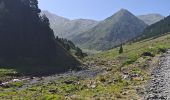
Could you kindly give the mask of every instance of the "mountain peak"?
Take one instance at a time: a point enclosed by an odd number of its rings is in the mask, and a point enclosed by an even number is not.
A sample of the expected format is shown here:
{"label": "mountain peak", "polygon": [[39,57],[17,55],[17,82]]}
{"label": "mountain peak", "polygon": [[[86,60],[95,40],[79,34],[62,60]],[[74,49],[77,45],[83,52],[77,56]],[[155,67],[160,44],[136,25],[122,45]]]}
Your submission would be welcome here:
{"label": "mountain peak", "polygon": [[144,29],[147,25],[142,21],[139,19],[134,15],[132,13],[125,9],[122,9],[110,17],[99,23],[98,25],[91,29],[85,32],[84,32],[72,39],[74,43],[76,43],[83,48],[90,49],[103,50],[107,50],[121,44],[126,42],[132,39],[137,36],[139,36]]}
{"label": "mountain peak", "polygon": [[118,11],[119,12],[130,12],[126,9],[123,8]]}
{"label": "mountain peak", "polygon": [[72,20],[64,17],[59,16],[48,11],[43,11],[42,10],[41,15],[45,14],[49,19],[50,25],[54,32],[55,36],[58,36],[62,38],[67,38],[69,40],[76,35],[86,31],[92,28],[98,24],[98,22],[94,20],[88,19],[76,19]]}
{"label": "mountain peak", "polygon": [[129,11],[128,10],[121,8],[123,9],[121,9],[115,14],[127,15],[127,14],[134,15]]}
{"label": "mountain peak", "polygon": [[122,8],[123,9],[121,9],[111,16],[106,19],[107,20],[116,20],[114,19],[118,20],[125,19],[127,17],[135,18],[136,16],[132,14],[132,13],[127,10]]}

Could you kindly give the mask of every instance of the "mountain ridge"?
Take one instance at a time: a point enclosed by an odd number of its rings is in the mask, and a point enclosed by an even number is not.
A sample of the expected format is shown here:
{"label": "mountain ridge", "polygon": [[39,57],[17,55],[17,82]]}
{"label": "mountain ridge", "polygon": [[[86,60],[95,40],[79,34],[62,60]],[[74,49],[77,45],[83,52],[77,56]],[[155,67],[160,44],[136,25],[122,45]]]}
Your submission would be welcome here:
{"label": "mountain ridge", "polygon": [[72,41],[80,46],[80,47],[85,48],[91,49],[94,48],[98,50],[107,50],[114,47],[115,46],[124,43],[140,34],[147,25],[141,20],[137,18],[137,17],[127,10],[125,9],[121,9],[116,13],[110,17],[109,17],[102,21],[100,23],[90,30],[79,35],[75,38]]}
{"label": "mountain ridge", "polygon": [[165,17],[160,14],[155,13],[151,13],[151,14],[141,15],[137,16],[139,19],[143,20],[146,24],[151,25],[163,19]]}
{"label": "mountain ridge", "polygon": [[[138,26],[138,24],[135,26],[131,24],[127,25],[126,24],[128,24],[123,22],[126,22],[127,21],[126,18],[130,19],[132,20],[127,23],[133,22],[134,23],[133,19],[140,23],[139,24],[143,24],[145,23],[146,24],[145,28],[148,25],[154,24],[155,23],[163,18],[163,16],[159,14],[151,13],[153,14],[140,15],[138,16],[132,14],[132,13],[125,9],[120,9],[120,10],[111,16],[101,21],[97,21],[89,19],[83,19],[83,18],[71,20],[72,19],[65,18],[51,13],[47,11],[43,11],[42,15],[43,14],[47,14],[46,15],[49,19],[51,24],[51,28],[54,30],[55,36],[58,36],[62,38],[65,38],[72,41],[79,46],[85,49],[92,49],[93,45],[92,44],[95,43],[94,45],[101,45],[101,47],[100,48],[96,48],[94,49],[99,49],[99,51],[102,46],[109,45],[105,48],[104,46],[104,50],[107,49],[105,50],[112,48],[118,44],[118,45],[134,38],[139,35],[137,31],[133,28],[136,27],[138,27],[139,33],[142,33],[143,28],[144,29],[143,25],[141,30]],[[129,35],[124,36],[127,37],[130,39],[126,39],[122,38],[119,31],[122,31],[122,33],[126,33],[126,29],[129,27],[129,32],[127,33],[134,33]],[[100,34],[93,34],[96,29],[97,30],[101,30],[100,29],[96,27],[100,27],[101,29],[104,27],[108,28],[109,29],[104,29],[105,32],[106,30],[108,34],[102,33],[102,30],[97,32]],[[119,30],[119,26],[123,25],[123,26],[123,29]],[[102,39],[105,38],[110,38],[106,41],[103,41]],[[111,32],[117,33],[116,32],[120,34],[111,34]],[[118,38],[113,41],[111,41],[114,37],[116,38]],[[133,26],[130,28],[129,25]],[[106,24],[104,25],[102,27],[102,24]],[[112,42],[113,43],[108,43],[108,42]],[[156,17],[154,16],[158,16],[158,18]],[[106,43],[102,43],[102,41],[104,42]],[[113,21],[114,23],[114,24],[112,23]],[[93,33],[92,34],[88,34],[91,33]],[[89,41],[88,42],[88,43],[85,42]],[[123,24],[125,24],[125,27],[124,25]],[[117,27],[116,25],[117,23]]]}
{"label": "mountain ridge", "polygon": [[42,14],[45,14],[49,19],[51,26],[51,27],[54,31],[55,36],[58,36],[62,38],[66,38],[70,40],[76,35],[80,33],[84,32],[90,29],[96,25],[97,25],[98,21],[93,20],[89,19],[81,19],[83,18],[79,19],[71,20],[57,15],[49,12],[47,11],[42,11],[41,15]]}
{"label": "mountain ridge", "polygon": [[158,37],[165,34],[165,33],[170,32],[170,23],[169,25],[170,21],[170,15],[168,16],[156,23],[149,26],[144,30],[142,35],[137,38],[137,41],[139,39],[140,40],[149,38],[153,37],[152,38]]}

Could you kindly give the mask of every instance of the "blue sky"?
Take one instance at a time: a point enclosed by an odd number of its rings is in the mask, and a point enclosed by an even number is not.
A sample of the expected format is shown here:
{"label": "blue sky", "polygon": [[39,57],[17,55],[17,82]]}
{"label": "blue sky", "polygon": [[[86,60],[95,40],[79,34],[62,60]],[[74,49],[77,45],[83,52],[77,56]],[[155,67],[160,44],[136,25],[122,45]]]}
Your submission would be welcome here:
{"label": "blue sky", "polygon": [[112,15],[117,11],[122,8],[126,9],[135,14],[135,15],[139,15],[151,13],[157,13],[161,14],[165,16],[170,15],[170,0],[39,0],[39,7],[43,10],[47,10],[60,16],[67,17],[65,18],[75,19],[82,18],[87,19],[102,20]]}

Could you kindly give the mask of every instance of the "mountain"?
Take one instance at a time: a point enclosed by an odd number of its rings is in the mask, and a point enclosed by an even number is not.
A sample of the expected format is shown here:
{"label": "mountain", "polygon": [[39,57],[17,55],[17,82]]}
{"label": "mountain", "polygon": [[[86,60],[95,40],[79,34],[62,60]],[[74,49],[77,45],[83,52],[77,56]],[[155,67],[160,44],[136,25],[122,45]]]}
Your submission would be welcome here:
{"label": "mountain", "polygon": [[61,46],[65,48],[65,51],[66,49],[69,53],[70,51],[70,55],[71,54],[77,58],[80,59],[85,58],[83,57],[87,56],[87,54],[82,52],[82,51],[79,47],[75,46],[75,45],[72,41],[62,38],[60,38],[56,37],[55,41],[56,39],[56,42],[60,43]]}
{"label": "mountain", "polygon": [[155,23],[163,19],[165,17],[159,14],[146,14],[148,15],[143,15],[137,16],[139,19],[143,20],[146,24],[150,25]]}
{"label": "mountain", "polygon": [[128,11],[124,9],[122,9],[110,17],[106,19],[105,20],[100,22],[98,25],[91,29],[85,32],[84,32],[72,39],[72,41],[78,45],[83,48],[90,49],[103,50],[107,50],[123,43],[124,43],[141,34],[144,29],[147,25],[146,24],[131,13]]}
{"label": "mountain", "polygon": [[144,39],[153,37],[157,37],[163,35],[165,33],[170,32],[170,16],[166,17],[160,21],[156,23],[149,26],[144,30],[142,35],[137,38],[139,39]]}
{"label": "mountain", "polygon": [[61,46],[59,42],[56,41],[52,30],[49,25],[49,21],[47,17],[45,16],[39,16],[40,10],[38,7],[37,2],[36,0],[32,0],[32,2],[28,2],[27,0],[23,1],[24,0],[1,0],[0,5],[4,5],[0,9],[1,10],[0,15],[0,48],[1,46],[0,53],[0,66],[3,66],[8,68],[11,67],[22,73],[32,75],[40,75],[51,74],[53,73],[66,71],[70,69],[77,69],[80,64],[70,53]]}
{"label": "mountain", "polygon": [[98,23],[97,21],[88,19],[80,19],[72,20],[62,17],[58,16],[47,11],[42,11],[43,12],[40,14],[45,14],[49,19],[51,26],[52,29],[54,30],[55,36],[60,36],[58,37],[64,38],[71,39],[77,35],[90,29],[97,25]]}

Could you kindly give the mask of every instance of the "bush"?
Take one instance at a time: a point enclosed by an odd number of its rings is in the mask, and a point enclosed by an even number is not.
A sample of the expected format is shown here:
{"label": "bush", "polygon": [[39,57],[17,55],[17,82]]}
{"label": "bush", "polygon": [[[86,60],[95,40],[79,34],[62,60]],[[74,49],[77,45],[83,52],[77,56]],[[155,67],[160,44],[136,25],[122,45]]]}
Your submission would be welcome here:
{"label": "bush", "polygon": [[43,99],[44,100],[61,100],[61,98],[60,97],[56,95],[46,94]]}
{"label": "bush", "polygon": [[123,64],[123,67],[125,65],[129,65],[135,62],[137,60],[135,59],[130,59],[126,60]]}
{"label": "bush", "polygon": [[154,57],[155,55],[150,52],[145,52],[140,56],[145,56]]}
{"label": "bush", "polygon": [[158,53],[164,53],[168,50],[165,48],[159,48],[158,51]]}

